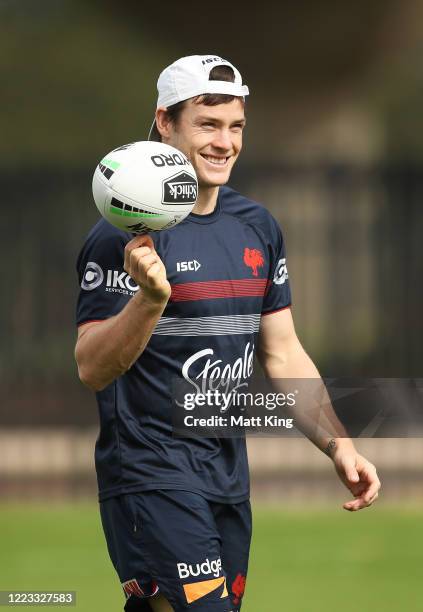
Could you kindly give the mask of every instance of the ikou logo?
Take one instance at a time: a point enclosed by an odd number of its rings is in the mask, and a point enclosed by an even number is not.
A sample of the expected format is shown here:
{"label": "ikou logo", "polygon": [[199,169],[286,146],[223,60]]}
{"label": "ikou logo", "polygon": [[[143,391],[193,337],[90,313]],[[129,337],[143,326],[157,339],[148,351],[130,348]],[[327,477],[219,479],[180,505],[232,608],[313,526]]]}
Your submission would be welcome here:
{"label": "ikou logo", "polygon": [[85,290],[92,290],[98,287],[103,282],[104,276],[103,272],[101,268],[97,263],[93,262],[88,262],[85,269],[81,284],[81,288]]}
{"label": "ikou logo", "polygon": [[163,181],[162,204],[173,204],[182,205],[195,203],[197,196],[197,188],[198,190],[197,182],[194,177],[186,172],[181,172],[168,179]]}
{"label": "ikou logo", "polygon": [[82,289],[89,291],[97,288],[105,282],[104,290],[108,292],[116,293],[133,296],[139,289],[139,287],[125,271],[108,269],[107,271],[103,271],[101,267],[96,262],[88,262],[84,272],[81,284]]}

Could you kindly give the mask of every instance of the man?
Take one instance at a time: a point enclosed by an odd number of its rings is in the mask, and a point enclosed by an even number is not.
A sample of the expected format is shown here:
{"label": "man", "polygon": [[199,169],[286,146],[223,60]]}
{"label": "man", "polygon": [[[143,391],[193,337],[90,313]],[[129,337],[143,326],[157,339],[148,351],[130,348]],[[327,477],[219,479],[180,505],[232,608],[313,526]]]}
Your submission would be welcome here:
{"label": "man", "polygon": [[[190,385],[225,374],[231,378],[250,375],[255,345],[265,373],[275,379],[320,377],[297,338],[292,320],[283,239],[276,221],[265,208],[224,186],[241,149],[245,122],[244,103],[248,90],[235,66],[217,56],[191,56],[180,59],[163,71],[158,80],[158,104],[150,136],[184,151],[196,170],[199,186],[198,202],[189,217],[173,229],[134,238],[102,220],[91,230],[77,263],[82,287],[78,304],[78,337],[75,353],[81,380],[97,393],[101,427],[95,450],[101,515],[110,555],[127,597],[125,610],[154,610],[239,611],[247,573],[251,526],[248,467],[244,438],[172,438],[172,378],[184,378]],[[377,497],[379,485],[374,466],[357,454],[350,439],[326,436],[303,424],[313,442],[331,457],[340,477],[357,498],[343,505],[349,511],[369,506]],[[102,269],[128,275],[139,288],[130,295],[110,291],[103,283],[93,288],[84,281],[87,264],[93,262]],[[180,267],[179,262],[197,262],[191,266]]]}

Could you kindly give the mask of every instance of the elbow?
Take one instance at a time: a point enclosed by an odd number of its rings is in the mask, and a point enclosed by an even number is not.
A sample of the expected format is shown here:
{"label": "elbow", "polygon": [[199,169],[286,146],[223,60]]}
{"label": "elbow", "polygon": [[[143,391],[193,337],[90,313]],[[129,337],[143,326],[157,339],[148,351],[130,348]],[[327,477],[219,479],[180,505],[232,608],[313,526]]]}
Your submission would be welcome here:
{"label": "elbow", "polygon": [[107,385],[107,383],[101,382],[97,379],[95,377],[92,372],[89,372],[89,370],[81,365],[78,364],[78,375],[81,382],[89,389],[94,392],[102,391]]}
{"label": "elbow", "polygon": [[75,350],[75,360],[77,364],[78,376],[83,385],[92,391],[97,392],[102,390],[112,381],[103,381],[96,373],[94,369],[87,364],[87,359],[84,360],[79,349],[78,344]]}
{"label": "elbow", "polygon": [[75,350],[75,360],[77,364],[79,379],[87,388],[94,392],[98,392],[103,390],[117,378],[126,372],[129,367],[117,361],[113,363],[106,363],[102,360],[96,359],[91,352],[87,352],[81,343],[77,343]]}
{"label": "elbow", "polygon": [[271,353],[263,353],[259,354],[258,359],[263,371],[267,377],[272,378],[277,378],[280,371],[285,367],[288,362],[288,355],[284,352],[278,352],[277,354]]}

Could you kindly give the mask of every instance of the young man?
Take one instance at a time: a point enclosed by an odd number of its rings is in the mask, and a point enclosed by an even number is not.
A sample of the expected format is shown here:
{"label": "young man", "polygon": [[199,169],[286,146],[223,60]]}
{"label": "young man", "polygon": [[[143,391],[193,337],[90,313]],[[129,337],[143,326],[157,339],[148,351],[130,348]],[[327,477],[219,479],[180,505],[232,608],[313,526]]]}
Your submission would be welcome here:
{"label": "young man", "polygon": [[[158,80],[158,103],[151,136],[185,152],[196,170],[199,186],[198,202],[189,217],[173,229],[134,238],[101,220],[91,231],[77,261],[82,290],[78,302],[78,338],[75,351],[81,381],[97,392],[101,430],[95,447],[101,517],[110,555],[127,597],[125,610],[239,611],[246,579],[251,531],[248,466],[244,438],[172,438],[172,379],[178,377],[195,383],[223,372],[235,379],[241,369],[249,375],[255,348],[266,375],[275,379],[320,377],[297,338],[292,320],[283,239],[276,221],[264,207],[225,187],[241,149],[245,123],[244,100],[248,92],[236,67],[217,56],[191,56],[180,59],[163,71]],[[343,504],[347,511],[367,507],[377,498],[379,483],[374,466],[356,452],[351,440],[310,433],[311,440],[331,457],[340,477],[357,499]],[[86,283],[93,261],[99,268],[131,278],[132,295],[108,291],[103,283]],[[176,264],[189,261],[198,262],[184,271]]]}

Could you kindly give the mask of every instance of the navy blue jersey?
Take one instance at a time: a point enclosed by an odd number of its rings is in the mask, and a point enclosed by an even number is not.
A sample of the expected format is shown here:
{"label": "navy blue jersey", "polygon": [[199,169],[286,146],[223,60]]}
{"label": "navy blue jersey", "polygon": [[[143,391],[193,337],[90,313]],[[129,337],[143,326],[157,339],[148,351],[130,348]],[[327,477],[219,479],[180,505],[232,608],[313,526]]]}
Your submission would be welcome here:
{"label": "navy blue jersey", "polygon": [[[183,377],[195,392],[205,380],[230,378],[234,388],[252,374],[253,356],[259,330],[261,316],[288,307],[291,299],[281,230],[272,215],[262,206],[227,187],[221,187],[214,212],[206,215],[191,214],[181,223],[172,229],[151,234],[158,254],[164,263],[172,290],[171,297],[143,353],[129,370],[97,394],[100,418],[100,432],[96,445],[95,457],[100,501],[122,493],[158,489],[179,489],[199,493],[214,502],[237,503],[249,498],[249,477],[245,438],[172,438],[172,380]],[[123,269],[125,244],[134,236],[115,228],[101,219],[90,232],[79,256],[77,265],[81,287],[77,308],[77,325],[105,319],[118,313],[139,289]]]}

